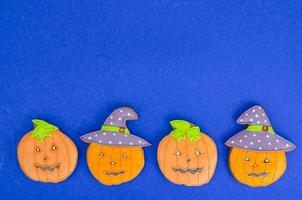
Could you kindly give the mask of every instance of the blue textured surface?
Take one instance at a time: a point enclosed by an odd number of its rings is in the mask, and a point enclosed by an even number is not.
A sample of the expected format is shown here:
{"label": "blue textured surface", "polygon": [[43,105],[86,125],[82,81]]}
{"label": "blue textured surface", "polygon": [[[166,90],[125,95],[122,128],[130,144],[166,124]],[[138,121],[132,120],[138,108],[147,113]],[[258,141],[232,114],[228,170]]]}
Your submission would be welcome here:
{"label": "blue textured surface", "polygon": [[[246,200],[269,199],[302,199],[301,159],[302,130],[302,4],[297,1],[234,1],[215,3],[211,1],[171,1],[165,0],[145,1],[100,1],[96,0],[84,1],[0,1],[0,128],[0,199],[7,199],[13,197],[20,199],[154,199],[242,199]],[[227,163],[228,150],[223,143],[231,136],[244,128],[235,123],[236,118],[246,109],[255,104],[260,104],[265,107],[277,132],[297,145],[297,150],[287,154],[288,166],[286,173],[279,181],[268,187],[253,189],[238,183],[230,174]],[[141,174],[131,182],[115,187],[107,187],[100,184],[93,178],[88,169],[85,156],[87,145],[78,139],[82,134],[99,129],[103,121],[112,110],[121,105],[133,106],[139,114],[140,120],[128,123],[132,132],[150,141],[154,146],[145,149],[146,165]],[[156,162],[156,151],[159,140],[170,131],[169,121],[176,118],[187,119],[197,124],[216,141],[219,152],[218,166],[212,181],[204,187],[184,187],[171,184],[162,175]],[[25,177],[19,168],[16,155],[17,144],[23,135],[32,128],[31,119],[40,118],[50,121],[58,126],[75,141],[79,151],[79,161],[76,170],[68,180],[59,184],[45,184],[32,181]]]}

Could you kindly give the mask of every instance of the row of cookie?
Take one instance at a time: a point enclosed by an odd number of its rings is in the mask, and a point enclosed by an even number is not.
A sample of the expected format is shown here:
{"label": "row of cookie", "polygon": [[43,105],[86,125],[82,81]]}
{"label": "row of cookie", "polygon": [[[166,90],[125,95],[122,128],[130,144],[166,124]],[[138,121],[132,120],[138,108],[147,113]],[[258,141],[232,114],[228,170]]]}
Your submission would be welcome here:
{"label": "row of cookie", "polygon": [[[254,187],[270,185],[282,176],[286,168],[286,159],[285,152],[294,150],[295,145],[276,134],[262,106],[254,106],[242,114],[237,122],[243,125],[247,125],[247,128],[229,139],[225,144],[231,148],[229,159],[229,166],[232,173],[239,182]],[[138,118],[137,114],[132,108],[122,107],[113,111],[106,120],[100,130],[81,136],[82,141],[90,144],[87,150],[87,161],[90,171],[97,180],[106,185],[117,185],[134,179],[141,171],[144,165],[144,153],[142,147],[151,146],[149,142],[137,136],[131,134],[126,124],[126,120],[134,120]],[[189,186],[198,186],[208,183],[211,179],[215,171],[217,160],[217,150],[215,142],[207,135],[201,131],[199,127],[189,122],[182,120],[175,120],[170,122],[173,130],[165,137],[161,141],[158,146],[157,155],[159,167],[165,177],[173,183]],[[18,161],[23,172],[31,179],[36,181],[58,183],[68,178],[76,167],[78,154],[76,146],[71,139],[64,134],[55,126],[42,120],[34,119],[33,123],[35,128],[24,136],[18,144]]]}

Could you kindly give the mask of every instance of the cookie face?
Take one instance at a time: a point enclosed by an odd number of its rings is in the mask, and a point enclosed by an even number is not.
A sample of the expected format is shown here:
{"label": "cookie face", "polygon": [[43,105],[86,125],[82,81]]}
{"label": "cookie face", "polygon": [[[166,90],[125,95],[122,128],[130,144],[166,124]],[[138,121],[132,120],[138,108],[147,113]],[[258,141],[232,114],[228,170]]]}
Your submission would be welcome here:
{"label": "cookie face", "polygon": [[161,171],[166,178],[173,183],[181,185],[192,186],[199,186],[208,183],[211,179],[215,171],[217,160],[217,151],[215,143],[210,137],[205,134],[200,132],[199,128],[183,120],[175,120],[170,123],[175,129],[167,136],[162,139],[158,147],[157,154],[158,163]]}
{"label": "cookie face", "polygon": [[279,179],[284,173],[286,169],[286,157],[284,151],[267,152],[263,152],[251,151],[238,148],[232,148],[229,158],[229,164],[231,171],[233,175],[238,181],[242,183],[253,187],[266,186],[271,184]]}
{"label": "cookie face", "polygon": [[93,175],[97,180],[106,185],[117,185],[122,183],[131,181],[133,179],[140,173],[143,168],[144,164],[144,155],[142,147],[131,147],[100,145],[93,143],[89,145],[87,152],[87,162],[90,170]]}
{"label": "cookie face", "polygon": [[35,181],[55,183],[61,182],[70,176],[76,167],[78,155],[77,149],[75,145],[70,138],[65,135],[56,127],[44,121],[40,120],[32,120],[35,125],[35,129],[26,134],[19,142],[17,151],[18,159],[20,166],[25,175],[31,179]]}
{"label": "cookie face", "polygon": [[141,171],[144,165],[144,153],[142,147],[152,145],[145,140],[137,136],[131,134],[126,125],[127,120],[137,120],[137,113],[132,108],[126,107],[122,107],[113,111],[106,120],[100,131],[95,131],[82,136],[80,139],[89,144],[87,152],[87,162],[90,170],[94,177],[100,182],[105,185],[118,185],[122,183],[128,182],[135,178]]}
{"label": "cookie face", "polygon": [[231,137],[225,144],[231,148],[229,156],[229,166],[233,175],[239,182],[247,185],[253,187],[267,186],[278,180],[284,173],[287,165],[285,152],[291,151],[295,149],[295,145],[287,140],[276,134],[272,126],[264,109],[260,106],[254,106],[242,114],[237,121],[240,124],[245,124],[249,126],[244,130]]}

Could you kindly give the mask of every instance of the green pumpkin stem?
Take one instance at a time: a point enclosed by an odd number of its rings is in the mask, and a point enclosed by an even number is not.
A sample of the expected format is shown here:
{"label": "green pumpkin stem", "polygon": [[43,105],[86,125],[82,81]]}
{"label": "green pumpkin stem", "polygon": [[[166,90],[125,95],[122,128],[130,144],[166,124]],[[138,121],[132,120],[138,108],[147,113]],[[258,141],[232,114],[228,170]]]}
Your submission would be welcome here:
{"label": "green pumpkin stem", "polygon": [[174,120],[170,122],[171,126],[175,129],[174,130],[170,132],[170,135],[178,141],[185,139],[186,136],[190,141],[198,141],[201,136],[200,128],[197,126],[192,125],[191,123],[183,120]]}
{"label": "green pumpkin stem", "polygon": [[47,136],[52,136],[51,130],[52,131],[58,130],[58,127],[55,126],[45,121],[37,119],[32,120],[33,123],[35,128],[34,129],[32,133],[32,137],[34,137],[38,139],[39,141],[44,142],[44,138]]}

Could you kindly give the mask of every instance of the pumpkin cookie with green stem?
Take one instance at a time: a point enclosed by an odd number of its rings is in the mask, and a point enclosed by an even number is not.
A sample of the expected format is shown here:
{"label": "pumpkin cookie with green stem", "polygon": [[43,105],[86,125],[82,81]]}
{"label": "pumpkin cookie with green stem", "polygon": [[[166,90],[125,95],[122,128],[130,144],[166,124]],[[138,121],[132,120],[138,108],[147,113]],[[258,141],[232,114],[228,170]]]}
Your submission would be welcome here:
{"label": "pumpkin cookie with green stem", "polygon": [[260,106],[256,105],[249,109],[242,114],[236,122],[243,125],[249,125],[246,129],[238,133],[225,142],[225,145],[232,148],[229,155],[229,167],[234,177],[240,182],[249,186],[253,187],[266,186],[271,184],[278,180],[284,173],[286,169],[286,157],[285,152],[293,151],[295,149],[295,145],[280,136],[276,134],[264,109]]}
{"label": "pumpkin cookie with green stem", "polygon": [[201,132],[198,126],[183,120],[175,120],[170,122],[174,130],[160,141],[157,152],[157,158],[160,169],[166,178],[173,183],[181,185],[192,186],[199,186],[208,183],[211,179],[215,170],[217,162],[217,150],[216,145],[212,139],[206,134]]}
{"label": "pumpkin cookie with green stem", "polygon": [[20,166],[25,175],[31,179],[35,181],[45,182],[56,183],[63,181],[71,175],[75,168],[77,163],[78,153],[76,146],[71,139],[61,132],[58,127],[55,126],[42,120],[36,119],[32,121],[35,127],[33,131],[28,132],[20,141],[18,145],[17,153]]}

